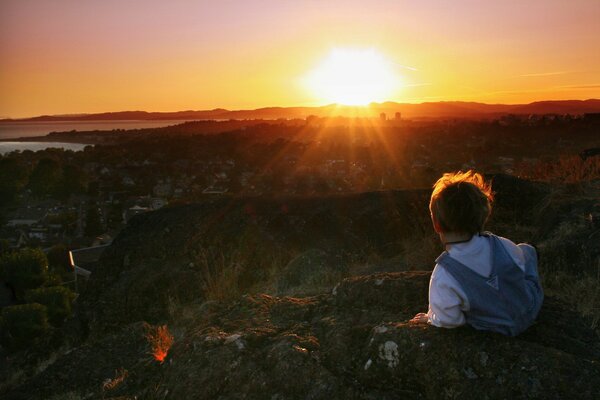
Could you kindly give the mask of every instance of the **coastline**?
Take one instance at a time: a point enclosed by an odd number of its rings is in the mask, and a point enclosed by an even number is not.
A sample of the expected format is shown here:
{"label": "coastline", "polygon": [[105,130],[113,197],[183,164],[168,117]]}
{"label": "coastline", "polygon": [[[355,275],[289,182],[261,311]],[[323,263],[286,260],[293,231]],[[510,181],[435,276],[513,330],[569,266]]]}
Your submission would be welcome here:
{"label": "coastline", "polygon": [[[72,144],[93,145],[98,144],[102,141],[87,136],[84,132],[80,132],[81,137],[70,137],[66,135],[52,135],[50,134],[42,136],[21,137],[13,138],[0,138],[0,143],[12,142],[17,143],[39,142],[52,143],[67,143]],[[69,135],[73,135],[73,133],[69,133]]]}
{"label": "coastline", "polygon": [[42,151],[51,148],[61,148],[65,150],[78,151],[82,151],[86,146],[90,146],[92,144],[58,142],[54,141],[10,141],[2,140],[0,143],[0,156],[14,152],[33,151],[33,152]]}

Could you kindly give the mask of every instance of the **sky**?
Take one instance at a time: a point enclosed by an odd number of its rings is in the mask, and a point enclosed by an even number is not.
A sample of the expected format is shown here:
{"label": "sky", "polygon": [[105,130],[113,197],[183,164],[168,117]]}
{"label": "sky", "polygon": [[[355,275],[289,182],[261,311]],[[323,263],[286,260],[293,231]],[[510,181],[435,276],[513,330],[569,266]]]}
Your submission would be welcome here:
{"label": "sky", "polygon": [[488,103],[526,103],[539,100],[600,98],[600,0],[510,0],[496,1],[462,0],[326,1],[248,0],[244,1],[164,0],[112,0],[92,1],[70,0],[0,0],[0,117],[17,118],[48,114],[85,113],[128,110],[167,111],[220,108],[245,109],[272,106],[307,106],[327,104],[327,100],[305,84],[306,76],[323,62],[334,49],[374,50],[388,61],[401,82],[386,99],[401,102],[452,101],[476,101]]}

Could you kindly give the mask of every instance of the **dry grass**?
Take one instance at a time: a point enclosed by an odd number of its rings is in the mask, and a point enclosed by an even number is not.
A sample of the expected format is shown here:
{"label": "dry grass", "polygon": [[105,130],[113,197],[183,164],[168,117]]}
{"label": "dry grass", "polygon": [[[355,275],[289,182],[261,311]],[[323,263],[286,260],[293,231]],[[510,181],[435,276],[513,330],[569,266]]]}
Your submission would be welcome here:
{"label": "dry grass", "polygon": [[115,371],[115,377],[106,379],[103,383],[102,388],[103,392],[113,390],[120,386],[125,380],[129,374],[127,370],[122,367]]}
{"label": "dry grass", "polygon": [[[243,248],[239,248],[226,254],[222,252],[212,252],[208,250],[204,250],[197,253],[194,264],[202,271],[202,292],[206,301],[231,301],[246,293],[252,293],[264,290],[271,286],[272,282],[287,263],[293,256],[291,251],[272,249],[268,252],[264,252],[259,257]],[[259,275],[261,279],[254,283],[245,282],[245,275],[250,272]]]}
{"label": "dry grass", "polygon": [[407,264],[411,270],[432,270],[435,264],[435,260],[443,250],[443,247],[438,236],[434,233],[430,234],[407,239],[402,242],[402,254]]}
{"label": "dry grass", "polygon": [[520,177],[531,180],[570,184],[593,180],[600,179],[600,157],[591,157],[584,160],[578,156],[562,156],[556,161],[552,161],[548,162],[540,161],[532,165],[523,164],[516,167],[516,174]]}
{"label": "dry grass", "polygon": [[600,259],[597,266],[598,273],[596,276],[586,275],[575,278],[565,272],[557,272],[544,276],[543,282],[543,286],[546,292],[572,304],[584,317],[588,318],[590,326],[593,329],[600,335]]}

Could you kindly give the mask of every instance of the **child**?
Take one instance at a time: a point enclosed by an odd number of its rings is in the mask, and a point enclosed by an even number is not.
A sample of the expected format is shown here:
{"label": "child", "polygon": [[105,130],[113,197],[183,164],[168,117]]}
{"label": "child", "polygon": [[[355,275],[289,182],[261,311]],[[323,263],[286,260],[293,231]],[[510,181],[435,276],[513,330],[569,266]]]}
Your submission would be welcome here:
{"label": "child", "polygon": [[467,323],[476,329],[492,331],[515,337],[526,329],[535,321],[543,301],[543,294],[537,271],[537,254],[535,248],[527,244],[515,245],[512,241],[483,231],[483,227],[490,214],[493,197],[490,186],[479,173],[469,172],[447,173],[435,183],[430,202],[430,209],[433,225],[446,249],[438,258],[430,280],[429,293],[429,309],[427,313],[419,313],[409,322],[414,323],[428,323],[438,327],[453,328]]}

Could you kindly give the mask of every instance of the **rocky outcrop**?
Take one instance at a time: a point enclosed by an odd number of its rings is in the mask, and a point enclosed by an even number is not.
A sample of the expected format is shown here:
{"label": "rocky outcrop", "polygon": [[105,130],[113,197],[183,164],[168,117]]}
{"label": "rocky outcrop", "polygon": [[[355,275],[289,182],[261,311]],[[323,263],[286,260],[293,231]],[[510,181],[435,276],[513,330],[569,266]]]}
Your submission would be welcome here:
{"label": "rocky outcrop", "polygon": [[[426,310],[429,272],[410,271],[422,264],[431,266],[439,245],[435,236],[429,237],[428,190],[373,193],[324,199],[224,199],[165,209],[134,218],[105,253],[102,264],[78,301],[78,322],[91,333],[84,342],[36,369],[29,379],[15,371],[0,387],[2,399],[193,399],[391,399],[600,398],[600,338],[588,319],[554,297],[547,297],[536,324],[515,339],[464,327],[451,330],[406,324],[415,313]],[[534,240],[541,250],[541,273],[547,280],[592,271],[598,266],[598,186],[554,187],[502,176],[494,177],[496,205],[489,229],[518,241]],[[231,301],[206,301],[206,280],[225,268],[234,268],[237,288],[253,287],[273,269],[273,259],[282,263],[269,294],[242,295]],[[154,358],[145,323],[167,326],[175,340],[163,364]],[[8,367],[0,369],[1,374],[20,364],[7,358]],[[349,275],[337,284],[327,283],[339,275]]]}
{"label": "rocky outcrop", "polygon": [[[552,298],[547,299],[537,324],[516,339],[478,331],[465,327],[451,330],[422,325],[410,325],[405,322],[417,312],[425,310],[429,276],[428,272],[402,272],[349,278],[343,281],[329,294],[303,298],[276,297],[265,295],[247,296],[231,304],[212,303],[188,308],[170,328],[176,338],[163,364],[148,359],[149,345],[143,345],[143,327],[135,324],[94,344],[89,344],[62,357],[50,368],[20,389],[8,394],[7,399],[39,399],[60,393],[89,398],[254,399],[441,399],[524,398],[557,399],[571,398],[592,399],[598,397],[600,385],[600,350],[598,338],[577,315]],[[124,371],[128,371],[118,384],[109,385]]]}

